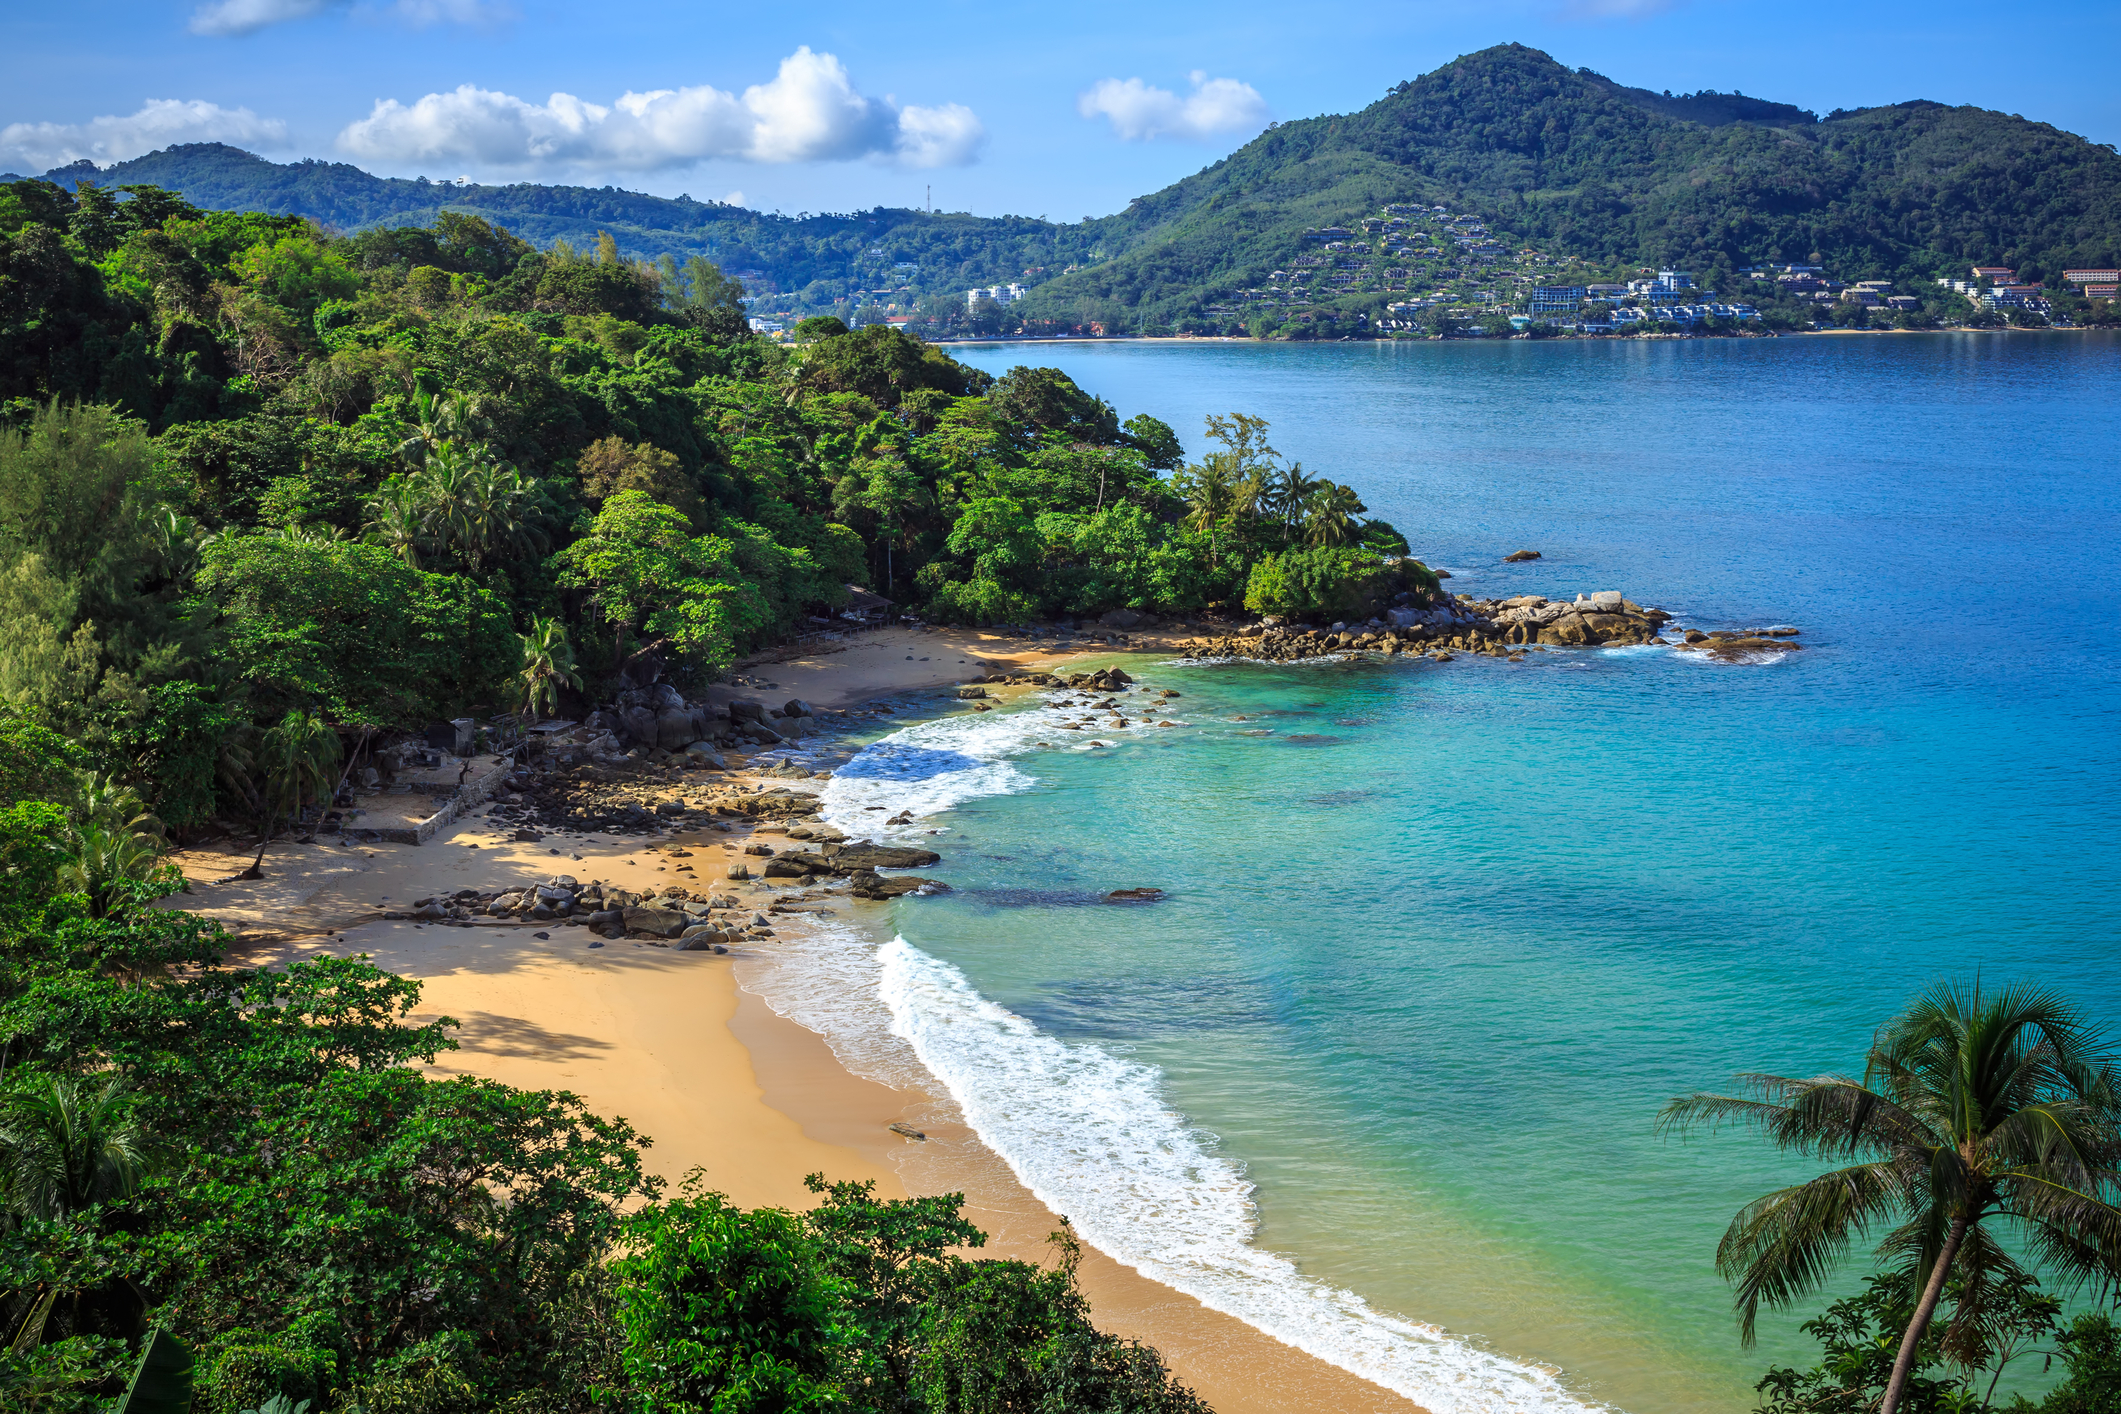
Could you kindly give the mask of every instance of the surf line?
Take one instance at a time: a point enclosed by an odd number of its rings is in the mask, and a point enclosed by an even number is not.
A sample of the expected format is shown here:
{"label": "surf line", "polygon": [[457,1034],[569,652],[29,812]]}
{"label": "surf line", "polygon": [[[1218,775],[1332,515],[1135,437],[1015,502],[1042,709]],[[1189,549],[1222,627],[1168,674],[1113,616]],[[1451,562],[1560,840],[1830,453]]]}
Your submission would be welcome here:
{"label": "surf line", "polygon": [[[1285,1257],[1253,1246],[1258,1221],[1252,1186],[1239,1164],[1218,1152],[1214,1137],[1190,1125],[1163,1097],[1160,1072],[1086,1043],[1065,1043],[981,995],[960,970],[897,936],[877,949],[861,978],[883,1002],[891,1037],[949,1094],[972,1129],[1039,1201],[1068,1216],[1085,1241],[1128,1267],[1303,1351],[1413,1400],[1435,1414],[1586,1414],[1608,1408],[1571,1394],[1552,1371],[1510,1359],[1443,1330],[1376,1311],[1361,1296],[1305,1276]],[[1048,712],[1035,709],[987,716],[941,718],[911,725],[871,745],[825,786],[826,817],[845,830],[873,803],[928,816],[967,800],[1025,792],[1037,783],[1010,759],[1056,741]]]}

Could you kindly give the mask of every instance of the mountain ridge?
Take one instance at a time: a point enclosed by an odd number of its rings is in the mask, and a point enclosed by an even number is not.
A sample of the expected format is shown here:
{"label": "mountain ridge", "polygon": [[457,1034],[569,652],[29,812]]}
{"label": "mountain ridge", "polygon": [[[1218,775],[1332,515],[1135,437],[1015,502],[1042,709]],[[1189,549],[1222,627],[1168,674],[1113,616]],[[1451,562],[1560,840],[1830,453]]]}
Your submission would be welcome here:
{"label": "mountain ridge", "polygon": [[1831,262],[1845,278],[1927,279],[1975,264],[2009,264],[2036,281],[2070,264],[2110,266],[2121,252],[2121,160],[2111,148],[2022,117],[1922,100],[1827,114],[1736,93],[1662,94],[1561,64],[1542,51],[1508,43],[1457,58],[1356,111],[1280,123],[1225,157],[1107,216],[1072,224],[896,209],[793,217],[602,187],[456,185],[374,176],[342,162],[277,163],[215,143],[180,146],[96,171],[79,163],[50,177],[169,186],[200,206],[304,215],[341,228],[430,223],[443,209],[480,215],[543,247],[561,239],[585,245],[606,229],[631,256],[703,255],[742,275],[772,309],[823,310],[851,297],[890,297],[940,310],[969,287],[1022,280],[1031,286],[1020,312],[1061,322],[1149,321],[1182,327],[1298,255],[1306,227],[1332,226],[1397,201],[1474,211],[1511,242],[1536,242],[1604,266],[1672,265],[1702,270],[1710,281],[1748,262]]}

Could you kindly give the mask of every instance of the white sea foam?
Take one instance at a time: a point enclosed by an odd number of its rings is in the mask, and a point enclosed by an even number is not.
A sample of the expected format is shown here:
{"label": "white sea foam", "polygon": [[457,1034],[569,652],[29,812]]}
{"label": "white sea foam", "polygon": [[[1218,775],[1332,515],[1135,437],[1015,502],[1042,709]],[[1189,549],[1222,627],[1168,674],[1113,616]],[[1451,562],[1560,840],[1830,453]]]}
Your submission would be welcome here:
{"label": "white sea foam", "polygon": [[1243,1170],[1162,1101],[1159,1072],[1091,1045],[1064,1043],[980,995],[956,968],[897,939],[879,951],[882,996],[891,1010],[892,1029],[947,1088],[970,1124],[1039,1199],[1067,1217],[1086,1241],[1130,1267],[1305,1351],[1404,1395],[1436,1414],[1579,1414],[1599,1407],[1570,1394],[1552,1373],[1508,1359],[1436,1328],[1376,1312],[1359,1296],[1305,1276],[1288,1259],[1252,1245],[1256,1214]]}
{"label": "white sea foam", "polygon": [[[1442,1330],[1375,1311],[1361,1297],[1306,1276],[1287,1258],[1252,1245],[1256,1214],[1244,1171],[1163,1100],[1159,1072],[1091,1044],[1066,1044],[980,995],[958,969],[897,938],[881,948],[856,930],[825,923],[805,942],[747,969],[745,983],[777,1011],[824,1036],[840,1060],[858,1075],[899,1086],[943,1087],[981,1138],[1045,1204],[1069,1218],[1086,1241],[1123,1263],[1321,1359],[1374,1381],[1442,1414],[1578,1414],[1601,1408],[1569,1393],[1551,1372],[1505,1358]],[[1059,728],[1082,714],[1050,704],[1070,695],[1058,692],[1041,707],[920,722],[877,742],[836,772],[822,793],[826,818],[851,831],[882,832],[868,804],[929,816],[970,799],[1029,790],[1037,781],[1010,760],[1044,747],[1090,749],[1080,736]]]}

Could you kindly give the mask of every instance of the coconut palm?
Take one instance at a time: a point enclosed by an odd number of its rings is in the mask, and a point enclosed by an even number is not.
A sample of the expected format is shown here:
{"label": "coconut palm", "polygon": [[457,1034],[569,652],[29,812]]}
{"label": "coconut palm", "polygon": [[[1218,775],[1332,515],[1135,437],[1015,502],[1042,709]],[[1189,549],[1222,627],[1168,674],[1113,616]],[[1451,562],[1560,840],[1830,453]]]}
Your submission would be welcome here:
{"label": "coconut palm", "polygon": [[1221,527],[1237,509],[1239,500],[1237,489],[1226,461],[1212,454],[1200,464],[1189,468],[1178,481],[1177,487],[1188,509],[1188,520],[1194,529],[1209,536],[1211,565],[1216,564],[1218,552],[1217,536]]}
{"label": "coconut palm", "polygon": [[1305,474],[1300,461],[1291,464],[1272,477],[1264,501],[1266,508],[1289,528],[1293,532],[1301,522],[1305,507],[1321,481]]}
{"label": "coconut palm", "polygon": [[127,1094],[122,1078],[114,1074],[94,1080],[42,1075],[14,1095],[0,1123],[0,1189],[9,1212],[28,1217],[60,1221],[89,1206],[128,1197],[136,1190],[148,1164],[148,1134],[127,1112]]}
{"label": "coconut palm", "polygon": [[121,908],[127,897],[126,884],[152,880],[168,847],[162,823],[152,814],[134,790],[101,773],[79,772],[58,877],[64,887],[87,896],[92,916],[102,918]]}
{"label": "coconut palm", "polygon": [[540,618],[533,616],[530,633],[520,635],[521,659],[518,677],[527,714],[534,723],[541,712],[549,713],[557,707],[559,686],[564,685],[580,691],[581,681],[575,669],[575,656],[564,624],[556,617]]}
{"label": "coconut palm", "polygon": [[257,759],[265,774],[259,848],[252,865],[241,877],[262,878],[262,857],[281,819],[297,812],[308,799],[325,793],[333,784],[343,750],[337,732],[317,713],[291,709],[278,724],[264,733]]}
{"label": "coconut palm", "polygon": [[390,550],[409,567],[416,570],[421,567],[421,555],[429,540],[419,493],[412,483],[393,478],[366,504],[368,539]]}
{"label": "coconut palm", "polygon": [[545,548],[544,528],[546,499],[535,481],[514,468],[489,458],[480,458],[461,484],[459,520],[465,537],[458,547],[474,572],[491,556],[509,553],[537,554]]}
{"label": "coconut palm", "polygon": [[1322,481],[1307,499],[1303,509],[1303,532],[1306,545],[1332,547],[1350,545],[1362,535],[1360,518],[1368,509],[1351,487]]}
{"label": "coconut palm", "polygon": [[401,430],[405,435],[398,450],[404,464],[414,467],[423,466],[434,449],[452,441],[486,433],[485,404],[455,389],[439,394],[418,391],[413,394],[410,417],[401,421]]}
{"label": "coconut palm", "polygon": [[[11,1221],[28,1218],[62,1221],[93,1205],[122,1199],[136,1192],[149,1167],[149,1135],[127,1112],[125,1086],[117,1074],[97,1080],[42,1075],[17,1091],[0,1115],[0,1211]],[[12,1338],[17,1350],[39,1343],[61,1290],[57,1283],[47,1283]]]}
{"label": "coconut palm", "polygon": [[1754,1129],[1783,1151],[1852,1161],[1806,1182],[1765,1195],[1738,1211],[1718,1248],[1718,1269],[1734,1282],[1742,1338],[1750,1344],[1760,1303],[1782,1307],[1812,1292],[1833,1274],[1853,1239],[1889,1223],[1877,1254],[1911,1272],[1920,1293],[1880,1406],[1881,1414],[1896,1414],[1913,1362],[1947,1284],[1956,1275],[1954,1306],[1943,1340],[1947,1354],[1977,1350],[1997,1286],[2024,1273],[1999,1239],[2008,1230],[2032,1264],[2072,1283],[2111,1284],[2121,1273],[2121,1080],[2101,1038],[2076,1009],[2051,991],[2026,985],[1985,992],[1977,983],[1937,985],[1879,1030],[1868,1053],[1865,1077],[1744,1075],[1739,1096],[1695,1094],[1668,1103],[1658,1125],[1669,1132],[1734,1122]]}

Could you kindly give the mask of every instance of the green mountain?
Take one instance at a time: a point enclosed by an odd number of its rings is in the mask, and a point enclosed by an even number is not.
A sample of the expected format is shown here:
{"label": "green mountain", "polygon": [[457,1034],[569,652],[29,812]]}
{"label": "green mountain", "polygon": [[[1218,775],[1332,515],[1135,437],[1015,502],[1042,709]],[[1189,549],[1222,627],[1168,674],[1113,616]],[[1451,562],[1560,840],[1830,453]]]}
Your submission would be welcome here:
{"label": "green mountain", "polygon": [[[1826,115],[1735,93],[1668,94],[1630,87],[1513,43],[1459,58],[1357,112],[1279,124],[1230,156],[1112,216],[1073,225],[895,209],[789,217],[604,188],[452,185],[374,177],[341,163],[275,164],[219,144],[181,146],[92,174],[97,181],[161,184],[206,207],[302,214],[341,228],[427,223],[442,209],[479,214],[540,245],[562,238],[583,246],[607,229],[630,255],[703,254],[776,296],[767,306],[815,310],[876,290],[939,312],[971,286],[1020,279],[1033,290],[1014,312],[1028,318],[1213,328],[1236,323],[1244,296],[1309,250],[1305,229],[1350,224],[1393,202],[1479,215],[1497,243],[1529,243],[1596,268],[1682,266],[1712,285],[1754,262],[1824,263],[1841,280],[1963,275],[1968,264],[2004,264],[2037,281],[2072,265],[2111,266],[2121,254],[2121,158],[2113,149],[2017,116],[1920,100]],[[1332,293],[1331,308],[1376,314],[1394,296],[1384,287]]]}
{"label": "green mountain", "polygon": [[2036,279],[2073,265],[2111,265],[2121,249],[2121,160],[2113,149],[2013,115],[1920,101],[1814,117],[1806,111],[1731,94],[1658,95],[1564,66],[1538,51],[1510,44],[1467,56],[1394,90],[1361,112],[1282,124],[1216,164],[1097,223],[1115,259],[1039,287],[1035,311],[1143,309],[1166,319],[1263,281],[1302,250],[1304,228],[1347,223],[1395,202],[1482,214],[1497,233],[1597,263],[1688,267],[1711,281],[1754,262],[1826,263],[1842,279],[1964,275],[1968,264],[2007,264]]}

